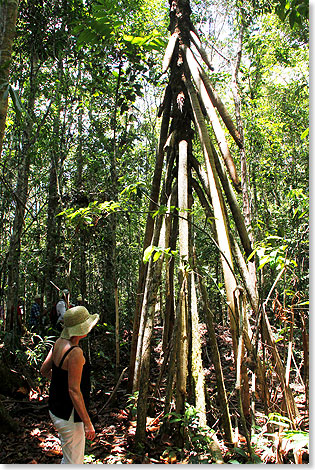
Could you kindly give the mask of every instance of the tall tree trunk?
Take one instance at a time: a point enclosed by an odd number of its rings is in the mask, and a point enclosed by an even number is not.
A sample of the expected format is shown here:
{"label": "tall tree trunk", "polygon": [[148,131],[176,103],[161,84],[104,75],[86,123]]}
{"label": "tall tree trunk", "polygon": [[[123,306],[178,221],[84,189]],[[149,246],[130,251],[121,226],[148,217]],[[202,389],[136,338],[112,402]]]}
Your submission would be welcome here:
{"label": "tall tree trunk", "polygon": [[[151,344],[154,316],[163,260],[163,255],[154,263],[151,255],[149,262],[141,314],[141,318],[139,330],[139,336],[134,377],[134,382],[133,391],[139,390],[137,410],[137,415],[136,444],[144,443],[146,437],[147,400],[150,374],[150,366]],[[156,240],[159,239],[158,233],[161,226],[158,222],[156,230]]]}
{"label": "tall tree trunk", "polygon": [[[21,157],[22,162],[18,174],[16,192],[16,208],[11,239],[10,244],[8,258],[8,282],[7,305],[7,312],[6,331],[10,330],[12,323],[13,329],[13,339],[15,338],[17,315],[17,311],[19,292],[19,272],[21,248],[21,240],[24,223],[24,217],[28,196],[28,185],[29,171],[31,159],[30,150],[32,139],[33,120],[29,119],[24,130],[23,139],[21,147]],[[32,115],[34,107],[36,86],[35,79],[38,70],[37,61],[33,56],[31,60],[30,85],[30,91],[27,109],[29,114]]]}
{"label": "tall tree trunk", "polygon": [[[82,196],[82,199],[86,202],[87,199],[85,194],[86,190],[84,182],[83,173],[85,160],[83,150],[84,135],[83,128],[83,113],[82,98],[79,94],[78,98],[80,107],[79,109],[78,124],[78,142],[76,156],[76,186],[79,192]],[[82,296],[82,298],[86,300],[87,290],[86,267],[87,268],[86,252],[87,248],[87,230],[81,230],[79,237],[80,238],[79,243],[80,256],[79,259],[80,266],[79,267],[79,292]],[[81,77],[81,64],[79,61],[78,68],[78,83],[80,83]]]}
{"label": "tall tree trunk", "polygon": [[[174,275],[175,259],[173,255],[169,260],[166,261],[166,265],[165,298],[165,311],[163,329],[163,337],[162,348],[164,355],[171,339],[173,331],[175,318],[174,285]],[[176,243],[178,235],[178,218],[173,216],[172,223],[170,245],[170,250],[175,252],[176,248]],[[174,205],[177,206],[177,198]]]}
{"label": "tall tree trunk", "polygon": [[[169,342],[171,337],[174,323],[174,312],[175,308],[174,297],[174,255],[169,258],[166,258],[165,263],[166,267],[165,272],[165,303],[163,319],[163,326],[162,349],[164,355],[168,349]],[[165,215],[163,222],[159,243],[159,247],[165,249],[169,247],[171,251],[175,251],[178,231],[177,230],[178,218],[173,215],[171,207],[177,207],[177,186],[176,183],[173,187],[168,203],[167,213]]]}
{"label": "tall tree trunk", "polygon": [[250,402],[248,378],[247,370],[243,361],[244,355],[244,341],[243,343],[245,316],[244,314],[245,310],[244,303],[243,288],[238,285],[234,293],[235,299],[235,305],[238,311],[238,317],[239,321],[238,328],[238,344],[236,366],[236,381],[235,388],[237,392],[239,400],[239,409],[243,432],[245,436],[249,453],[252,454],[252,451],[250,439],[251,419],[250,414]]}
{"label": "tall tree trunk", "polygon": [[[133,393],[139,389],[139,384],[140,372],[143,350],[143,337],[146,326],[147,318],[149,309],[155,307],[155,303],[160,280],[159,279],[162,267],[160,261],[163,260],[163,255],[156,263],[152,263],[152,257],[151,255],[148,265],[145,283],[142,306],[139,325],[136,355],[135,359],[133,379],[133,387],[132,389]],[[157,246],[161,235],[162,217],[158,215],[155,219],[154,231],[152,241],[152,246]],[[161,204],[164,205],[167,201],[168,194],[171,190],[171,184],[170,182],[172,178],[171,172],[166,173],[166,181],[163,187],[162,191]],[[165,244],[168,248],[169,240],[165,240]]]}
{"label": "tall tree trunk", "polygon": [[275,368],[279,378],[284,397],[284,401],[289,419],[291,420],[293,429],[297,428],[296,427],[296,420],[300,418],[300,414],[296,404],[294,398],[291,388],[286,383],[285,367],[284,367],[280,356],[274,339],[269,321],[264,307],[263,306],[262,322],[264,335],[270,347],[274,360]]}
{"label": "tall tree trunk", "polygon": [[[111,230],[112,240],[112,252],[113,270],[111,274],[113,279],[113,290],[111,293],[114,299],[114,313],[115,335],[115,370],[116,380],[119,376],[120,354],[119,324],[119,303],[118,292],[117,269],[117,261],[116,250],[117,252],[116,240],[117,218],[115,212],[112,217],[112,226]],[[122,69],[122,65],[120,62],[119,67],[119,72],[116,86],[115,99],[113,123],[113,152],[111,162],[111,199],[116,201],[118,197],[118,192],[117,183],[118,179],[117,168],[117,123],[118,101]]]}
{"label": "tall tree trunk", "polygon": [[204,374],[201,353],[201,346],[198,310],[194,271],[191,274],[191,319],[192,323],[191,327],[192,333],[192,358],[191,362],[192,370],[192,376],[194,383],[195,406],[198,414],[200,427],[205,427],[207,423],[206,416],[205,389]]}
{"label": "tall tree trunk", "polygon": [[[232,70],[232,90],[235,106],[235,112],[238,131],[243,145],[240,149],[241,175],[241,181],[243,204],[243,210],[244,218],[248,233],[248,236],[253,246],[254,241],[254,237],[252,229],[252,217],[250,201],[250,192],[249,177],[247,169],[246,153],[244,141],[244,137],[243,124],[241,112],[241,99],[239,90],[238,79],[239,70],[241,62],[244,30],[244,25],[241,20],[239,35],[237,55],[234,66]],[[253,289],[256,289],[257,283],[255,260],[254,256],[248,263],[248,268]],[[246,251],[247,258],[249,256]]]}
{"label": "tall tree trunk", "polygon": [[205,160],[213,209],[218,240],[221,253],[221,260],[223,269],[229,314],[231,331],[233,343],[234,357],[236,359],[237,343],[237,320],[234,302],[234,291],[236,287],[236,281],[233,269],[233,264],[228,229],[224,207],[223,199],[215,166],[210,139],[195,91],[190,80],[186,77],[186,84],[194,115],[195,124],[197,128],[203,151]]}
{"label": "tall tree trunk", "polygon": [[[152,255],[149,259],[145,286],[140,320],[136,359],[135,364],[134,375],[133,392],[139,390],[137,410],[137,421],[136,440],[137,444],[143,443],[146,437],[147,396],[148,392],[150,373],[150,366],[151,344],[154,316],[156,307],[158,290],[160,285],[160,281],[163,262],[163,254],[155,263]],[[155,223],[152,244],[156,247],[160,239],[162,222],[161,216],[155,217]],[[171,190],[171,180],[172,176],[169,171],[166,176],[166,181],[162,193],[161,204],[165,204],[167,197]],[[165,247],[169,247],[170,234],[168,230],[165,234]],[[170,200],[174,200],[174,194],[169,195]]]}
{"label": "tall tree trunk", "polygon": [[178,335],[177,340],[178,347],[176,389],[176,412],[181,415],[184,413],[184,409],[186,398],[186,385],[188,370],[187,366],[188,364],[188,273],[187,269],[188,265],[189,247],[188,200],[188,142],[182,139],[179,143],[178,183],[179,230],[179,249],[180,261],[180,285],[184,285],[179,300],[180,305],[179,310]]}
{"label": "tall tree trunk", "polygon": [[215,373],[218,391],[218,399],[222,417],[222,423],[226,441],[231,444],[233,441],[233,434],[228,401],[225,387],[220,355],[216,337],[213,314],[210,308],[210,304],[207,291],[205,287],[197,265],[197,260],[195,255],[195,260],[194,262],[198,277],[199,288],[202,296],[203,306],[207,327],[212,361],[215,369]]}
{"label": "tall tree trunk", "polygon": [[[154,223],[152,213],[157,207],[159,197],[165,148],[164,147],[166,142],[169,125],[171,105],[171,97],[170,88],[167,87],[163,114],[159,141],[155,168],[150,196],[149,212],[146,223],[143,246],[143,251],[149,246],[152,240]],[[146,272],[147,272],[147,265],[140,260],[139,275],[137,290],[136,303],[133,322],[133,331],[130,355],[129,376],[129,392],[133,388],[137,346],[141,312],[143,297]]]}
{"label": "tall tree trunk", "polygon": [[3,143],[8,105],[8,96],[9,78],[11,61],[12,47],[16,30],[16,23],[18,11],[19,0],[2,0],[0,4],[0,159],[2,153]]}
{"label": "tall tree trunk", "polygon": [[[119,313],[118,308],[119,302],[116,302],[116,295],[118,295],[117,281],[116,250],[116,236],[117,218],[114,212],[111,217],[102,224],[101,244],[102,244],[103,257],[101,261],[102,271],[102,316],[103,320],[112,325],[115,329],[115,336],[119,329]],[[117,189],[117,183],[118,179],[117,170],[117,127],[118,105],[119,92],[121,80],[122,68],[122,64],[120,61],[117,79],[112,114],[112,136],[111,140],[112,146],[112,150],[110,153],[110,186],[108,192],[109,196],[109,200],[116,201],[118,196]],[[117,365],[119,361],[119,353],[116,349],[118,342],[116,337],[115,340],[115,351],[116,377],[120,373],[117,369]]]}
{"label": "tall tree trunk", "polygon": [[[57,247],[59,246],[60,230],[60,223],[56,220],[56,216],[60,210],[60,201],[61,197],[60,190],[60,163],[61,159],[60,142],[60,125],[61,107],[62,109],[60,88],[63,78],[63,65],[62,60],[58,60],[58,87],[56,91],[57,108],[53,123],[53,131],[54,139],[51,146],[50,155],[50,167],[49,174],[48,197],[47,220],[46,252],[45,283],[45,292],[47,305],[49,310],[57,300],[59,296],[58,292],[51,282],[57,283],[56,275],[57,271]],[[65,286],[59,286],[61,289]]]}
{"label": "tall tree trunk", "polygon": [[205,85],[201,77],[201,69],[192,52],[189,47],[183,46],[183,49],[188,65],[190,71],[202,102],[205,108],[217,140],[219,148],[233,183],[238,190],[240,186],[235,164],[233,160],[222,128],[218,117]]}
{"label": "tall tree trunk", "polygon": [[30,152],[26,150],[18,175],[16,190],[16,208],[9,250],[7,267],[8,271],[7,313],[6,328],[7,331],[12,330],[14,338],[16,333],[17,319],[17,310],[19,294],[19,284],[21,245],[21,240],[24,223],[24,217],[28,194],[28,181],[30,162]]}

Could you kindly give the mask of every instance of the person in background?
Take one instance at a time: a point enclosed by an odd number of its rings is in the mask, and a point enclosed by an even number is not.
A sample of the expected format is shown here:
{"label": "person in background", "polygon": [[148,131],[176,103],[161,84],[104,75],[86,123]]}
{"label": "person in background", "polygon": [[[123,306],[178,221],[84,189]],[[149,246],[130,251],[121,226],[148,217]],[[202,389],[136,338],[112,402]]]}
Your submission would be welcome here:
{"label": "person in background", "polygon": [[22,333],[24,329],[23,318],[24,311],[23,310],[23,299],[20,298],[18,302],[17,311],[17,326],[19,334],[21,334]]}
{"label": "person in background", "polygon": [[41,317],[40,326],[42,336],[44,336],[46,334],[49,327],[49,316],[48,309],[46,304],[43,304],[43,308]]}
{"label": "person in background", "polygon": [[63,321],[66,310],[70,307],[69,300],[70,295],[68,289],[63,289],[61,292],[62,296],[60,300],[57,302],[56,307],[56,311],[57,317],[56,326],[59,332],[60,331],[61,331],[63,327]]}
{"label": "person in background", "polygon": [[[23,310],[23,299],[19,298],[17,304],[16,314],[14,316],[14,305],[11,306],[10,324],[10,328],[12,332],[13,331],[13,327],[14,321],[15,319],[16,323],[17,333],[21,335],[22,334],[24,330],[23,319],[23,315],[24,311]],[[33,331],[37,331],[36,329]]]}
{"label": "person in background", "polygon": [[38,332],[38,330],[40,325],[41,307],[41,295],[37,294],[35,297],[33,305],[32,304],[31,309],[29,321],[29,327],[32,332]]}
{"label": "person in background", "polygon": [[63,453],[62,464],[83,464],[85,445],[85,438],[93,440],[95,436],[95,431],[88,412],[88,408],[90,388],[90,367],[79,345],[80,340],[86,337],[99,320],[99,314],[90,315],[87,309],[82,306],[76,306],[67,310],[64,316],[64,328],[42,365],[41,370],[42,375],[51,379],[49,394],[49,414],[59,434]]}

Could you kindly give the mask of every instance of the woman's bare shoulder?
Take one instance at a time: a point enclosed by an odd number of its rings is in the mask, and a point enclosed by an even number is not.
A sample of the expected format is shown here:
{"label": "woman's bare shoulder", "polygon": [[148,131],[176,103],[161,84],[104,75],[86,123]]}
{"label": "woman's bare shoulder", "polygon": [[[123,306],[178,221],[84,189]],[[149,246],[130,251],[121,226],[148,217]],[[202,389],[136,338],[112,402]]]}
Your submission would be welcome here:
{"label": "woman's bare shoulder", "polygon": [[[62,358],[67,352],[71,348],[71,344],[66,340],[62,338],[58,338],[55,344],[53,355],[54,362],[58,365],[62,359]],[[64,360],[62,367],[62,369],[67,369],[67,365],[73,361],[78,362],[79,361],[85,362],[82,349],[79,346],[75,346],[67,355]]]}
{"label": "woman's bare shoulder", "polygon": [[83,353],[83,350],[79,347],[81,346],[77,346],[73,348],[69,354],[69,362],[73,360],[75,361],[80,360],[82,360],[84,363],[85,361]]}

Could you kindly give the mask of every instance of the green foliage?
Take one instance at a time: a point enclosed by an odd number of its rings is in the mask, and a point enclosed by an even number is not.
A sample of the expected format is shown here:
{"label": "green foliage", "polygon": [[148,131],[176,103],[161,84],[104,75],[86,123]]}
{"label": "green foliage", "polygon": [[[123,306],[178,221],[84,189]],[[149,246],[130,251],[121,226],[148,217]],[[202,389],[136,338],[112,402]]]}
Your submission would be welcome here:
{"label": "green foliage", "polygon": [[[116,243],[116,273],[118,281],[121,326],[131,328],[142,242],[156,152],[160,122],[156,116],[165,78],[161,78],[161,56],[168,24],[168,9],[162,0],[101,0],[97,2],[68,1],[42,2],[21,2],[11,73],[9,109],[1,170],[0,202],[2,287],[6,288],[7,255],[17,205],[16,190],[17,177],[22,167],[27,132],[31,132],[30,151],[29,192],[21,241],[20,294],[25,295],[27,312],[34,294],[45,285],[47,269],[47,230],[49,213],[50,169],[56,169],[58,186],[56,194],[58,213],[54,280],[59,285],[69,281],[74,299],[83,284],[90,307],[105,316],[108,326],[98,325],[99,331],[108,330],[111,342],[113,337],[108,299],[113,297],[108,282],[113,273],[112,245],[114,228]],[[245,25],[243,55],[239,80],[253,215],[253,234],[257,242],[253,255],[259,258],[259,274],[263,268],[266,292],[271,287],[279,270],[286,268],[286,279],[281,279],[276,287],[298,306],[307,305],[308,281],[308,128],[308,49],[307,45],[308,9],[304,0],[289,0],[273,2],[256,0],[239,6]],[[230,98],[230,65],[234,60],[237,11],[234,3],[199,0],[191,5],[200,23],[200,29],[211,42],[210,52],[217,64],[211,80],[233,116],[234,105]],[[224,307],[224,282],[217,249],[202,228],[208,221],[201,206],[195,203],[192,215],[194,226],[194,241],[216,320],[220,321]],[[211,439],[211,429],[200,429],[196,409],[187,406],[184,417],[170,415],[188,435],[187,446],[191,451],[191,463],[202,463],[199,456],[206,455]],[[37,368],[50,346],[50,339],[35,336],[29,338],[17,356]],[[274,416],[268,422],[271,426],[286,425],[283,435],[294,448],[306,449],[307,435],[290,429],[290,423]],[[144,255],[144,261],[157,261],[162,256],[178,258],[178,252],[150,245]],[[272,443],[265,428],[253,436],[258,447],[272,453]],[[251,463],[244,450],[237,449],[229,463]],[[114,348],[97,352],[99,360],[108,362],[108,367],[114,367],[111,355]],[[135,417],[137,396],[127,399],[131,415]],[[167,213],[167,206],[162,206],[151,215],[164,217]],[[30,119],[24,119],[33,97],[36,101]],[[113,194],[113,165],[117,173],[117,192]],[[86,463],[96,463],[94,455],[87,452]],[[278,341],[285,337],[285,328],[278,330]],[[231,143],[231,149],[237,162],[238,150]],[[215,22],[217,17],[225,18],[219,28]],[[193,152],[199,157],[200,146],[196,145]],[[231,63],[215,53],[221,51]],[[273,14],[274,8],[281,19]]]}
{"label": "green foliage", "polygon": [[127,399],[127,403],[126,407],[130,414],[131,418],[131,419],[135,419],[137,415],[137,405],[139,393],[137,390],[134,394],[129,395]]}
{"label": "green foliage", "polygon": [[286,430],[288,431],[283,431],[281,434],[282,438],[287,440],[290,442],[289,443],[286,447],[286,451],[290,451],[291,450],[294,452],[301,451],[309,449],[309,433],[304,431],[298,430]]}
{"label": "green foliage", "polygon": [[308,30],[309,24],[309,0],[251,0],[248,4],[241,1],[237,1],[240,16],[243,22],[248,25],[252,22],[253,18],[256,18],[262,15],[274,12],[284,24],[288,23],[289,27],[293,30],[299,30],[303,36],[304,34],[304,30]]}
{"label": "green foliage", "polygon": [[162,254],[169,259],[172,255],[173,256],[178,258],[178,251],[176,250],[171,250],[170,247],[169,247],[165,249],[161,247],[150,245],[145,250],[143,256],[143,263],[147,263],[152,255],[153,255],[153,262],[155,262],[160,258]]}
{"label": "green foliage", "polygon": [[[279,218],[277,230],[278,234],[269,234],[263,222],[258,221],[259,227],[265,231],[266,237],[255,244],[255,249],[249,257],[249,261],[256,255],[258,259],[258,270],[264,269],[265,274],[269,273],[271,277],[270,284],[274,282],[273,273],[281,270],[285,268],[287,284],[286,291],[286,295],[293,298],[299,289],[307,297],[308,268],[308,264],[305,265],[305,261],[308,257],[308,248],[309,244],[308,235],[308,225],[309,203],[308,198],[302,189],[291,189],[283,201],[281,208],[282,214],[275,213],[275,217]],[[286,237],[279,235],[284,232],[288,233]],[[292,284],[294,289],[291,288]]]}
{"label": "green foliage", "polygon": [[266,264],[269,264],[271,268],[278,270],[283,269],[286,265],[287,267],[291,266],[295,267],[297,263],[293,260],[288,258],[288,249],[289,245],[283,238],[276,236],[269,236],[261,243],[255,249],[249,257],[248,260],[252,259],[253,255],[257,254],[259,261],[258,270],[262,269]]}
{"label": "green foliage", "polygon": [[282,439],[285,443],[283,455],[291,452],[304,451],[308,449],[309,445],[309,433],[301,430],[293,430],[291,427],[292,424],[289,418],[278,413],[271,413],[267,416],[261,416],[265,422],[263,426],[254,426],[254,432],[252,436],[252,444],[256,450],[260,453],[263,461],[275,460],[274,453],[275,452],[274,445],[275,440]]}
{"label": "green foliage", "polygon": [[157,51],[161,51],[165,49],[167,43],[157,30],[153,30],[151,34],[144,36],[140,36],[124,35],[123,38],[126,43],[128,42],[133,45],[140,47],[148,51],[156,50]]}
{"label": "green foliage", "polygon": [[230,464],[261,464],[263,463],[260,458],[257,454],[253,454],[250,456],[246,453],[244,449],[238,447],[234,447],[234,448],[228,451],[226,455],[227,459],[228,457],[227,463]]}
{"label": "green foliage", "polygon": [[103,464],[102,460],[96,458],[94,454],[85,454],[84,457],[84,464]]}
{"label": "green foliage", "polygon": [[41,337],[39,334],[31,333],[23,338],[23,349],[15,351],[19,360],[28,364],[32,367],[37,369],[38,367],[43,361],[47,355],[48,351],[53,345],[54,341],[56,340],[56,336],[47,336]]}
{"label": "green foliage", "polygon": [[93,201],[86,207],[78,209],[70,208],[63,211],[57,215],[58,217],[65,216],[69,223],[70,224],[76,226],[80,225],[87,226],[93,226],[97,224],[100,217],[106,217],[111,214],[115,212],[120,208],[120,203],[112,201],[107,201],[103,203],[98,203],[97,201]]}
{"label": "green foliage", "polygon": [[275,11],[281,20],[285,21],[288,17],[290,26],[292,28],[296,27],[301,28],[305,22],[309,20],[309,0],[278,0],[275,4]]}
{"label": "green foliage", "polygon": [[137,198],[141,198],[142,194],[145,193],[146,195],[147,191],[144,182],[140,181],[139,182],[133,183],[125,187],[121,193],[120,194],[121,199],[125,202],[132,200],[134,196],[137,196]]}
{"label": "green foliage", "polygon": [[152,215],[153,218],[159,215],[166,215],[167,213],[171,213],[175,211],[179,211],[179,208],[175,206],[170,206],[168,209],[168,207],[164,205],[160,205],[159,207]]}
{"label": "green foliage", "polygon": [[[211,437],[215,432],[207,426],[201,427],[199,423],[199,417],[198,410],[193,406],[185,402],[185,410],[184,415],[180,415],[175,412],[171,412],[165,416],[165,419],[169,419],[170,424],[174,424],[179,428],[179,432],[185,437],[185,449],[191,451],[189,463],[211,463],[213,459],[210,452],[211,445],[214,441]],[[198,462],[196,462],[196,457]]]}
{"label": "green foliage", "polygon": [[100,219],[104,219],[112,214],[121,212],[128,213],[137,210],[137,199],[141,198],[142,194],[147,192],[143,183],[144,182],[138,182],[129,185],[124,188],[118,196],[118,201],[108,201],[102,202],[94,201],[89,203],[88,206],[77,209],[72,207],[65,210],[56,215],[59,217],[65,217],[69,225],[79,228],[79,227],[83,228],[87,226],[96,226]]}

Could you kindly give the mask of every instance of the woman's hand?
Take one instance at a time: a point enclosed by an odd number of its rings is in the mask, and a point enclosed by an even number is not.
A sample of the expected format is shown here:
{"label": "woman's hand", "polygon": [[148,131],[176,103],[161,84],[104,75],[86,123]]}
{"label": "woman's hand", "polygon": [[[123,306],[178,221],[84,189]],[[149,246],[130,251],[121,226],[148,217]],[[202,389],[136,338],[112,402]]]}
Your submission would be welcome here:
{"label": "woman's hand", "polygon": [[93,425],[92,424],[92,423],[87,424],[89,425],[84,425],[86,439],[91,440],[93,440],[95,437],[95,430]]}

